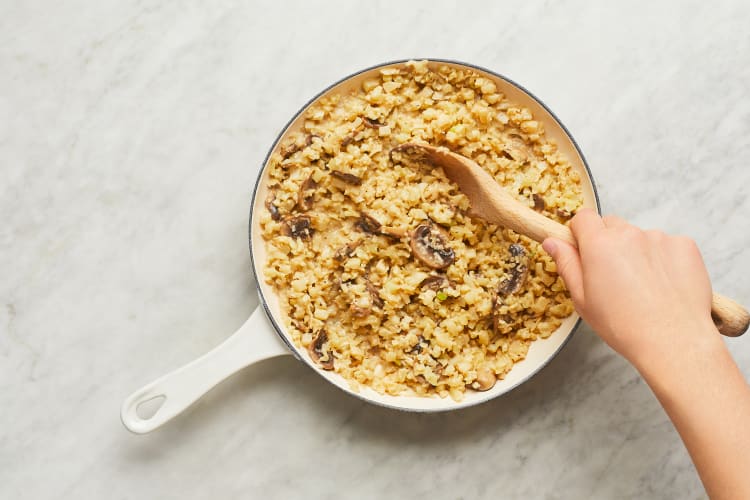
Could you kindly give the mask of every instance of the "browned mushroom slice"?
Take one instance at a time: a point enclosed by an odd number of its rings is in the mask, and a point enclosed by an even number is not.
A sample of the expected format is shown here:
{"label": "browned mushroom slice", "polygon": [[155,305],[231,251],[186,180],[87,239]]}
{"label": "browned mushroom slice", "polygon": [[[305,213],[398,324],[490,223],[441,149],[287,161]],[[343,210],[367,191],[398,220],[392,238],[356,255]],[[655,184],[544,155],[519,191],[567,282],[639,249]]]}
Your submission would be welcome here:
{"label": "browned mushroom slice", "polygon": [[265,201],[265,206],[269,212],[271,217],[274,221],[279,221],[281,218],[281,214],[278,209],[274,203],[275,199],[275,192],[272,190],[269,192]]}
{"label": "browned mushroom slice", "polygon": [[433,372],[438,375],[442,375],[443,369],[444,371],[444,366],[436,359],[432,356],[429,357],[433,360],[434,360],[435,364],[432,368]]}
{"label": "browned mushroom slice", "polygon": [[291,145],[284,147],[280,148],[280,153],[283,159],[287,159],[302,148],[296,144],[291,144]]}
{"label": "browned mushroom slice", "polygon": [[381,224],[378,220],[366,213],[362,212],[359,217],[354,223],[354,227],[365,233],[370,234],[384,236],[397,240],[403,238],[408,233],[405,229],[397,227],[385,226]]}
{"label": "browned mushroom slice", "polygon": [[334,366],[334,359],[332,351],[328,350],[325,356],[326,360],[321,359],[324,357],[323,351],[323,347],[328,341],[326,330],[320,330],[315,338],[308,348],[308,351],[312,360],[325,370],[333,370]]}
{"label": "browned mushroom slice", "polygon": [[319,136],[312,134],[307,134],[304,138],[303,142],[295,142],[284,147],[280,148],[280,153],[283,159],[287,159],[295,153],[311,145],[314,137],[320,138]]}
{"label": "browned mushroom slice", "polygon": [[373,306],[380,308],[384,307],[384,301],[380,296],[378,288],[367,278],[366,283],[366,289],[370,295]]}
{"label": "browned mushroom slice", "polygon": [[359,134],[364,127],[364,121],[355,128],[351,130],[350,134],[343,138],[340,145],[341,150],[344,150],[350,144],[358,140],[357,138]]}
{"label": "browned mushroom slice", "polygon": [[366,233],[371,234],[379,234],[382,226],[380,222],[373,217],[365,213],[361,213],[359,218],[354,224],[356,228]]}
{"label": "browned mushroom slice", "polygon": [[408,352],[408,353],[413,354],[420,354],[423,350],[425,347],[429,345],[429,341],[425,340],[423,336],[419,334],[417,342]]}
{"label": "browned mushroom slice", "polygon": [[510,270],[510,276],[502,280],[498,288],[499,294],[508,295],[518,292],[524,284],[528,275],[528,258],[525,248],[520,244],[515,243],[510,245],[509,249],[511,257],[510,262],[514,265]]}
{"label": "browned mushroom slice", "polygon": [[366,276],[365,281],[365,287],[370,299],[368,303],[355,302],[349,305],[349,309],[352,315],[359,318],[368,316],[368,315],[372,314],[374,308],[382,309],[384,305],[384,301],[380,296],[378,288]]}
{"label": "browned mushroom slice", "polygon": [[450,282],[446,276],[437,274],[429,276],[420,283],[420,287],[430,289],[436,291],[450,286]]}
{"label": "browned mushroom slice", "polygon": [[363,122],[366,127],[371,128],[379,128],[384,126],[386,125],[374,119],[372,119],[368,117],[363,117]]}
{"label": "browned mushroom slice", "polygon": [[536,193],[534,193],[532,197],[534,205],[533,206],[534,210],[538,211],[542,211],[545,209],[546,205],[544,198],[540,195]]}
{"label": "browned mushroom slice", "polygon": [[356,186],[360,186],[363,182],[362,178],[352,174],[333,170],[330,173],[331,176],[345,183]]}
{"label": "browned mushroom slice", "polygon": [[392,163],[399,158],[394,159],[394,153],[397,153],[401,157],[410,161],[418,161],[422,162],[429,161],[424,150],[409,143],[405,143],[392,148],[389,152],[389,158]]}
{"label": "browned mushroom slice", "polygon": [[353,255],[357,247],[361,244],[361,239],[347,244],[337,250],[334,255],[334,259],[339,262],[342,262]]}
{"label": "browned mushroom slice", "polygon": [[432,223],[423,223],[416,228],[412,233],[410,240],[410,244],[413,254],[426,265],[434,269],[442,269],[447,267],[453,263],[455,258],[455,251],[448,245],[449,237],[448,232]]}
{"label": "browned mushroom slice", "polygon": [[287,159],[295,153],[299,151],[304,148],[304,144],[292,143],[280,149],[280,153],[283,159]]}
{"label": "browned mushroom slice", "polygon": [[311,224],[311,218],[306,215],[287,217],[284,222],[285,224],[283,231],[284,235],[296,238],[307,239],[311,238],[314,231]]}
{"label": "browned mushroom slice", "polygon": [[496,334],[500,332],[510,325],[510,316],[500,313],[500,308],[505,304],[505,300],[508,296],[516,293],[524,286],[529,272],[528,265],[528,257],[524,248],[522,245],[513,243],[509,248],[512,266],[507,277],[501,280],[496,291],[495,297],[493,301],[493,328]]}
{"label": "browned mushroom slice", "polygon": [[317,187],[317,184],[311,174],[300,186],[297,199],[297,206],[299,210],[304,211],[310,210],[312,208],[314,200],[314,192]]}

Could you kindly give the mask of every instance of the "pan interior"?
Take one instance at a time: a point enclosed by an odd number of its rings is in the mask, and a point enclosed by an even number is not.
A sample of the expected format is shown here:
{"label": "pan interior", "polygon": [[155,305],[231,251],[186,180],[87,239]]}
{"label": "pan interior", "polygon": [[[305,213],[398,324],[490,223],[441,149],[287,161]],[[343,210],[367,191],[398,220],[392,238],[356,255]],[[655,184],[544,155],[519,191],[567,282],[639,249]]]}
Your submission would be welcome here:
{"label": "pan interior", "polygon": [[[428,412],[452,410],[475,405],[504,394],[531,377],[552,359],[571,336],[579,320],[575,313],[565,319],[561,325],[549,338],[537,340],[531,344],[526,358],[516,364],[503,380],[499,380],[492,389],[485,392],[467,391],[462,401],[456,402],[450,398],[384,395],[364,386],[353,392],[346,379],[334,372],[322,370],[311,360],[306,350],[297,348],[286,330],[278,296],[262,277],[267,257],[260,226],[254,215],[265,209],[264,202],[268,193],[268,159],[287,135],[302,128],[305,110],[326,95],[333,93],[348,93],[359,89],[365,80],[377,75],[382,68],[403,66],[404,61],[377,66],[348,77],[327,89],[305,105],[284,129],[272,147],[260,172],[253,198],[250,220],[250,242],[253,265],[261,300],[276,331],[299,359],[305,362],[317,373],[346,392],[375,404],[403,410]],[[583,157],[570,136],[562,125],[548,109],[526,91],[507,79],[483,69],[461,63],[430,60],[430,66],[446,65],[473,70],[492,80],[510,101],[529,108],[536,119],[544,124],[547,137],[556,141],[559,150],[569,161],[571,165],[580,175],[584,206],[599,210],[594,184]]]}

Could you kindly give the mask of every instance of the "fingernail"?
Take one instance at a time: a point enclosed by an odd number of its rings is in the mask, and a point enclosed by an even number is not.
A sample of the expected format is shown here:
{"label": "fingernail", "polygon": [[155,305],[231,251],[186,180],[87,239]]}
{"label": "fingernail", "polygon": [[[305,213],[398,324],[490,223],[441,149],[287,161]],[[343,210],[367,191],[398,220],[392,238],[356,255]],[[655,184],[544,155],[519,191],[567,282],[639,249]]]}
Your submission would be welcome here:
{"label": "fingernail", "polygon": [[542,246],[542,247],[549,255],[554,257],[554,255],[557,250],[557,246],[555,242],[551,239],[548,238],[543,241]]}

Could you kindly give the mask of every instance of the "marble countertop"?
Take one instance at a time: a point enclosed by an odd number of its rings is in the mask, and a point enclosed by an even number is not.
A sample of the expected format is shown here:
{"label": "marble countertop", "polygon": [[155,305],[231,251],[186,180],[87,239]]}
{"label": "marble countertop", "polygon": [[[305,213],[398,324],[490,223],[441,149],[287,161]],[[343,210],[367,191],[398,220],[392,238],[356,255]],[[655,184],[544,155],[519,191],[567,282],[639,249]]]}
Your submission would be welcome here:
{"label": "marble countertop", "polygon": [[[703,250],[716,290],[750,305],[750,234],[748,230],[750,170],[750,38],[747,33],[750,4],[742,1],[588,2],[296,2],[109,2],[4,2],[0,9],[0,269],[0,489],[4,498],[183,498],[450,498],[703,498],[703,490],[680,439],[638,374],[584,326],[556,359],[535,378],[504,397],[465,411],[434,415],[406,414],[374,407],[346,395],[291,358],[266,361],[239,373],[164,428],[141,437],[124,430],[118,416],[121,400],[137,387],[209,350],[241,325],[257,303],[246,241],[247,212],[253,180],[268,148],[287,119],[310,97],[339,77],[378,62],[409,57],[454,58],[491,68],[529,87],[563,119],[588,157],[605,209],[642,225],[693,236]],[[727,341],[746,376],[750,374],[750,338]]]}

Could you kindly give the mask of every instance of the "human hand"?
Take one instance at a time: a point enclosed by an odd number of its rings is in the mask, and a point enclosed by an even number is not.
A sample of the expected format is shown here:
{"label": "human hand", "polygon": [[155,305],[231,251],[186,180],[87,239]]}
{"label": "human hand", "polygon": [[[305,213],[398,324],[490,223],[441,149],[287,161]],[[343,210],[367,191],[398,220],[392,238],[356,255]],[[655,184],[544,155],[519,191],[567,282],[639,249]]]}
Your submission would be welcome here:
{"label": "human hand", "polygon": [[712,290],[708,274],[697,246],[691,239],[679,236],[669,236],[659,231],[644,231],[617,217],[609,216],[602,218],[591,209],[581,209],[571,222],[571,229],[578,243],[578,249],[563,241],[551,238],[544,241],[543,247],[555,260],[558,270],[570,292],[577,311],[611,347],[637,366],[648,358],[658,359],[670,354],[676,345],[718,341],[718,335],[711,319]]}

